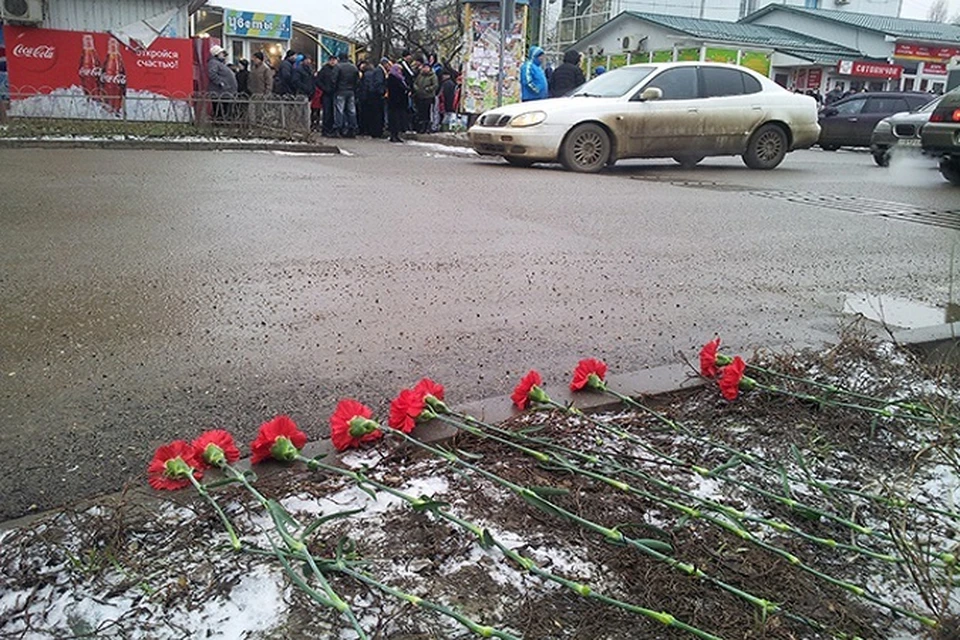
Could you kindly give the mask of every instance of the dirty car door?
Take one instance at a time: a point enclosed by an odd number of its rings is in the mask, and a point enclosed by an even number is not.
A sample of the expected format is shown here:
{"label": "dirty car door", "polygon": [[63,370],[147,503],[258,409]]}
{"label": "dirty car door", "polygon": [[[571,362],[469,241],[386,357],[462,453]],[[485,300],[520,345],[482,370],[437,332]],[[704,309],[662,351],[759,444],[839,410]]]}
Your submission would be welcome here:
{"label": "dirty car door", "polygon": [[702,103],[701,110],[704,126],[699,149],[705,155],[716,153],[739,154],[743,152],[748,137],[765,116],[761,98],[762,86],[755,78],[735,68],[705,66],[700,69]]}
{"label": "dirty car door", "polygon": [[[669,69],[655,76],[638,91],[629,104],[628,111],[629,147],[631,156],[673,156],[695,147],[702,132],[702,116],[700,108],[697,67],[689,66]],[[641,101],[640,94],[647,88],[659,88],[663,94],[659,100]]]}

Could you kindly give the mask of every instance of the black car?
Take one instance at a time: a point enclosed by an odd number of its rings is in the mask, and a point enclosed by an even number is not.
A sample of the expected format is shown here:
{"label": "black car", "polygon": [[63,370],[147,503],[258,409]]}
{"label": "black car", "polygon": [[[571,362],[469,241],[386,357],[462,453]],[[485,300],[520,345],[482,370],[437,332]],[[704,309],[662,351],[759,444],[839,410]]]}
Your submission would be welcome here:
{"label": "black car", "polygon": [[953,185],[960,186],[960,87],[943,96],[940,102],[921,131],[921,142],[923,151],[940,156],[939,167],[942,176]]}
{"label": "black car", "polygon": [[917,109],[931,100],[931,94],[916,92],[866,92],[852,95],[822,109],[819,115],[819,122],[821,129],[818,145],[825,150],[835,150],[842,146],[870,147],[873,130],[879,121],[893,114]]}

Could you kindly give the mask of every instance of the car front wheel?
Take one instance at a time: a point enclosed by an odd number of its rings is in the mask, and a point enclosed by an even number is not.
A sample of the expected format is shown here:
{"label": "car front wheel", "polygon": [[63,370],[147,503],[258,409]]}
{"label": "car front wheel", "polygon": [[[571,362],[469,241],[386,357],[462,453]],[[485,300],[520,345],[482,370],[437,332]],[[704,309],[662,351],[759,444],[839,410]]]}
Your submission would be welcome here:
{"label": "car front wheel", "polygon": [[609,136],[605,130],[597,124],[586,123],[577,126],[569,133],[563,144],[560,154],[560,160],[566,168],[574,171],[591,173],[600,171],[608,164],[611,154],[611,144]]}
{"label": "car front wheel", "polygon": [[939,169],[942,176],[953,185],[960,186],[960,157],[952,156],[942,157],[939,164]]}
{"label": "car front wheel", "polygon": [[754,133],[748,141],[746,150],[743,156],[743,161],[749,168],[754,169],[770,170],[778,166],[782,161],[787,153],[788,141],[787,136],[781,127],[774,124],[765,124]]}

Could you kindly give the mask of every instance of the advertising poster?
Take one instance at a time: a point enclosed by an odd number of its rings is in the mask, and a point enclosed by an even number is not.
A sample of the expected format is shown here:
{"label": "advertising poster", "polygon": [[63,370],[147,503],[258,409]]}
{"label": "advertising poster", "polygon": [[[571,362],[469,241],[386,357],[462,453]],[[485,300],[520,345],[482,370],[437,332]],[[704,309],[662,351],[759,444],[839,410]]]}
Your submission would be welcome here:
{"label": "advertising poster", "polygon": [[683,49],[679,49],[677,52],[677,61],[700,61],[700,48],[687,48]]}
{"label": "advertising poster", "polygon": [[628,55],[626,54],[609,55],[608,70],[614,69],[628,65]]}
{"label": "advertising poster", "polygon": [[97,119],[123,119],[144,121],[187,122],[193,118],[189,98],[193,90],[193,68],[190,39],[157,38],[148,49],[137,52],[130,50],[109,34],[4,26],[3,30],[12,98],[9,116]]}
{"label": "advertising poster", "polygon": [[736,64],[738,55],[738,51],[736,50],[716,48],[707,48],[705,52],[705,60],[707,61],[732,64]]}
{"label": "advertising poster", "polygon": [[673,49],[665,49],[663,50],[657,50],[652,52],[651,58],[650,62],[655,63],[669,62],[673,61]]}
{"label": "advertising poster", "polygon": [[[481,113],[497,106],[500,26],[499,21],[499,3],[467,3],[464,15],[465,22],[464,75],[462,110],[466,113]],[[507,34],[506,42],[503,96],[503,104],[517,103],[520,99],[519,69],[525,58],[526,6],[518,4],[516,8],[515,21],[511,32]]]}
{"label": "advertising poster", "polygon": [[759,73],[769,78],[771,66],[771,58],[770,54],[763,52],[747,51],[743,51],[741,58],[741,65]]}
{"label": "advertising poster", "polygon": [[325,35],[320,36],[321,56],[325,61],[330,55],[335,55],[340,59],[352,59],[350,43]]}
{"label": "advertising poster", "polygon": [[290,15],[272,14],[224,9],[224,36],[230,36],[263,39],[290,40],[292,31],[292,19]]}

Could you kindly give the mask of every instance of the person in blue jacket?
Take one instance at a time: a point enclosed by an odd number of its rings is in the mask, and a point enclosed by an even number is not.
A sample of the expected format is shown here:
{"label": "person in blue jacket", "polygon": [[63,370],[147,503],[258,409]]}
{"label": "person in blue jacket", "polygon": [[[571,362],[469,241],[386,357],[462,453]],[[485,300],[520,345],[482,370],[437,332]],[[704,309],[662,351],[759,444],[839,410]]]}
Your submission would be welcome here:
{"label": "person in blue jacket", "polygon": [[543,66],[544,50],[538,46],[530,46],[528,59],[521,66],[520,70],[521,90],[521,97],[523,102],[548,98],[549,94],[547,78]]}

